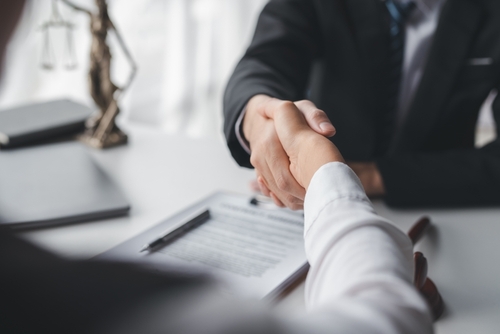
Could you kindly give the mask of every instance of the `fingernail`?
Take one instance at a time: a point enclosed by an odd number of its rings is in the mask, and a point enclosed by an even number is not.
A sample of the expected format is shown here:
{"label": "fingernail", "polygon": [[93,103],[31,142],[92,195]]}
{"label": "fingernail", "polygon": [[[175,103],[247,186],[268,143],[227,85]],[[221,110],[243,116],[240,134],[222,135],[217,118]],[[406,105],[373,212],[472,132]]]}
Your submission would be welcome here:
{"label": "fingernail", "polygon": [[319,126],[322,131],[325,132],[330,132],[335,131],[335,129],[331,123],[327,122],[321,122]]}

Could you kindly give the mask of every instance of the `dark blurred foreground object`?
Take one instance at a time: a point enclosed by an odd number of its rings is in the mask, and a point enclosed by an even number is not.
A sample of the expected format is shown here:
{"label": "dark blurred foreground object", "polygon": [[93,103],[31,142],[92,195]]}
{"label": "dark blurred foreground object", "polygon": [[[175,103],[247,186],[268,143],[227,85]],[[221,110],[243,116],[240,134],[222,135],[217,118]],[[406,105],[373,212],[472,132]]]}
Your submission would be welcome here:
{"label": "dark blurred foreground object", "polygon": [[85,333],[118,333],[122,334],[167,333],[171,334],[214,333],[306,333],[307,329],[298,327],[294,331],[289,327],[283,327],[264,306],[253,307],[220,295],[215,282],[203,274],[174,271],[167,272],[149,271],[125,264],[90,261],[67,261],[46,252],[20,239],[4,230],[0,230],[0,267],[2,271],[0,278],[0,333],[74,334]]}
{"label": "dark blurred foreground object", "polygon": [[80,134],[84,129],[85,120],[93,113],[90,107],[65,99],[41,103],[26,105],[7,110],[0,111],[0,148],[12,148],[25,145],[37,144],[47,139],[52,139],[62,136]]}
{"label": "dark blurred foreground object", "polygon": [[[173,333],[176,325],[188,305],[183,304],[189,297],[189,292],[205,296],[202,292],[211,282],[204,276],[183,274],[172,271],[168,275],[141,270],[130,265],[103,263],[92,261],[68,261],[55,256],[19,238],[7,231],[0,229],[0,267],[2,271],[0,278],[0,334],[31,333],[43,334],[82,333]],[[167,329],[171,330],[159,331],[162,327]]]}
{"label": "dark blurred foreground object", "polygon": [[[431,279],[427,277],[428,267],[427,261],[421,252],[414,252],[414,284],[415,286],[426,300],[432,312],[433,318],[435,321],[443,314],[445,306],[442,298],[435,284]],[[408,232],[408,235],[414,245],[422,238],[431,225],[431,220],[427,217],[422,217],[414,224]]]}
{"label": "dark blurred foreground object", "polygon": [[78,142],[67,142],[55,144],[1,151],[0,156],[0,227],[19,228],[27,228],[80,222],[127,214],[130,208],[129,204],[110,178],[96,165],[83,145]]}
{"label": "dark blurred foreground object", "polygon": [[[90,30],[92,38],[90,57],[89,79],[91,96],[100,110],[87,120],[85,133],[79,138],[85,143],[96,148],[105,148],[125,144],[128,139],[127,135],[121,131],[115,123],[115,119],[119,113],[118,100],[121,95],[130,85],[136,73],[136,65],[120,34],[109,17],[107,4],[106,0],[94,0],[98,9],[95,13],[68,0],[60,0],[65,4],[75,10],[86,13],[90,18]],[[121,87],[116,86],[112,81],[110,72],[111,66],[111,54],[107,39],[108,31],[113,31],[118,43],[131,67],[131,72],[125,85]],[[53,0],[51,17],[42,26],[47,40],[48,36],[48,29],[60,27],[67,28],[68,36],[71,36],[72,24],[62,18],[57,6],[57,1]],[[51,45],[46,40],[45,45]],[[51,68],[49,65],[43,68]]]}

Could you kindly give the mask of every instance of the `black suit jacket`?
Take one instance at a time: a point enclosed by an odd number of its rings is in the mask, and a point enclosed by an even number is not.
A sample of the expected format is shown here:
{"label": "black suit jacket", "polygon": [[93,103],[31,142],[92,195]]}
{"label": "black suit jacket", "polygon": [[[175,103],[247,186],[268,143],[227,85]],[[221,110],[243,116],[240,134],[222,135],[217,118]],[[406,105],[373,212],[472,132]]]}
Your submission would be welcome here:
{"label": "black suit jacket", "polygon": [[[253,41],[231,77],[224,96],[225,135],[233,157],[242,166],[251,167],[249,156],[241,147],[235,135],[234,126],[240,112],[251,97],[260,93],[291,101],[309,98],[326,112],[337,129],[337,134],[332,140],[339,148],[347,161],[376,161],[382,175],[386,190],[386,203],[395,206],[433,206],[500,205],[500,144],[498,140],[480,149],[474,149],[475,128],[480,107],[490,92],[500,86],[500,0],[448,0],[443,7],[422,79],[405,122],[396,134],[389,152],[382,155],[377,153],[377,145],[380,141],[380,121],[383,110],[389,38],[385,5],[379,0],[273,0],[267,4],[260,16]],[[492,65],[474,66],[468,62],[474,58],[492,58]],[[496,122],[500,122],[500,98],[493,105]]]}

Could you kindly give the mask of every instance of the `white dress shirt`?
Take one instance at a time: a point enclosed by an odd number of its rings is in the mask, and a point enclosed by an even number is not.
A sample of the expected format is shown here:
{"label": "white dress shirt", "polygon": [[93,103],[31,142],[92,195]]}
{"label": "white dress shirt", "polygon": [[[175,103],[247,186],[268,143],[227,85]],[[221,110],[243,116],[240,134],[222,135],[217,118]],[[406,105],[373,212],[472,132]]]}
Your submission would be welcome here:
{"label": "white dress shirt", "polygon": [[[415,9],[407,20],[406,25],[405,52],[402,71],[402,78],[399,96],[396,124],[400,127],[408,113],[417,89],[420,83],[427,60],[440,15],[442,7],[446,0],[394,0],[397,2],[405,2],[414,1],[416,5]],[[235,132],[240,144],[247,153],[251,153],[250,148],[242,133],[241,126],[246,109],[246,107],[239,116],[235,125]]]}
{"label": "white dress shirt", "polygon": [[[386,220],[376,214],[356,175],[346,164],[333,162],[324,165],[314,175],[305,197],[305,224],[304,228],[305,250],[310,267],[306,282],[306,292],[305,299],[307,312],[288,312],[284,314],[258,303],[221,299],[214,289],[192,293],[183,301],[173,300],[175,311],[155,312],[158,316],[158,329],[148,317],[148,326],[155,329],[155,333],[210,333],[309,334],[366,334],[370,333],[389,334],[433,334],[431,314],[425,301],[412,283],[413,271],[413,256],[412,243],[406,235]],[[166,325],[168,330],[158,330]]]}
{"label": "white dress shirt", "polygon": [[306,282],[306,306],[311,315],[321,315],[326,318],[320,324],[325,333],[328,325],[330,333],[343,332],[347,327],[349,333],[432,333],[432,322],[427,305],[412,284],[413,270],[413,248],[409,237],[389,222],[376,214],[355,173],[346,164],[335,162],[322,166],[315,174],[307,191],[304,205],[305,219],[305,248],[307,257],[311,267]]}

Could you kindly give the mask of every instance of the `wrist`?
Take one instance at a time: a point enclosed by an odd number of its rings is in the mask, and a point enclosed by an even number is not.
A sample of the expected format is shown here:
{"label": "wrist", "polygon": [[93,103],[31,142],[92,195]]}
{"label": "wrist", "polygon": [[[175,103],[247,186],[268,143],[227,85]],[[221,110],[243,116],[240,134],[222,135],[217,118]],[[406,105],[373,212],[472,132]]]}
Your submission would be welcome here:
{"label": "wrist", "polygon": [[305,189],[307,189],[315,173],[324,165],[331,162],[344,162],[343,157],[333,143],[325,137],[313,133],[309,133],[302,137],[298,136],[297,141],[299,141],[302,146],[299,152],[299,158],[298,165],[303,167],[298,176],[301,184]]}

